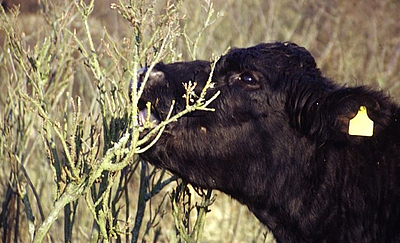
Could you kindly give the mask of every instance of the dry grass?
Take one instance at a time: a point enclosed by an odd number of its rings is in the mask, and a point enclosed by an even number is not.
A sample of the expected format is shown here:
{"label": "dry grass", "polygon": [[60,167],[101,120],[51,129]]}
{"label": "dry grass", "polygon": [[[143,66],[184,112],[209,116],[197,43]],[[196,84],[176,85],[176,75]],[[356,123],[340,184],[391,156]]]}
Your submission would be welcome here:
{"label": "dry grass", "polygon": [[[42,0],[42,7],[30,8],[23,5],[33,1],[20,1],[22,13],[17,16],[10,11],[5,15],[1,12],[0,49],[0,131],[0,195],[2,206],[0,213],[1,242],[10,242],[16,239],[21,242],[28,242],[67,191],[68,185],[78,184],[92,173],[129,128],[134,129],[135,102],[129,99],[128,84],[138,68],[161,59],[166,62],[196,58],[207,59],[225,52],[231,46],[244,47],[261,42],[280,41],[293,41],[308,48],[316,58],[318,64],[325,74],[338,82],[348,85],[366,84],[386,90],[395,100],[400,100],[400,17],[398,13],[400,2],[387,0],[379,1],[358,1],[354,0],[316,1],[301,0],[265,1],[187,1],[181,4],[176,1],[131,1],[137,11],[110,8],[111,0],[96,0],[94,11],[88,18],[94,51],[81,16],[73,2],[57,0]],[[57,242],[71,241],[75,242],[88,241],[92,238],[115,241],[131,240],[139,210],[144,209],[138,237],[139,241],[173,242],[185,239],[183,235],[195,232],[202,234],[202,242],[270,242],[272,237],[247,209],[219,192],[207,215],[204,230],[194,227],[197,218],[196,209],[178,219],[188,228],[183,227],[183,232],[177,232],[174,222],[173,212],[186,212],[189,198],[192,206],[204,199],[187,190],[185,196],[175,201],[177,206],[172,208],[173,193],[181,192],[174,181],[141,206],[141,196],[157,187],[161,173],[137,161],[135,154],[114,155],[111,163],[126,162],[127,167],[109,172],[102,170],[89,187],[62,206],[44,241]],[[211,2],[215,11],[207,23]],[[122,18],[127,13],[133,14],[135,18]],[[122,1],[121,7],[129,5],[129,1]],[[171,177],[167,172],[162,181]],[[169,42],[161,46],[166,37]]]}

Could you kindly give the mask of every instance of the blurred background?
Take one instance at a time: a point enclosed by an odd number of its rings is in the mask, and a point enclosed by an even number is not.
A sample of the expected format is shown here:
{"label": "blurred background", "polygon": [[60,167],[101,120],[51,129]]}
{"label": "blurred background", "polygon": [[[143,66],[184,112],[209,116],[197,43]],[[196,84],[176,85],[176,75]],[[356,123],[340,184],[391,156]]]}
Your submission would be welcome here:
{"label": "blurred background", "polygon": [[[392,0],[370,0],[366,1],[348,0],[319,1],[303,0],[265,1],[258,0],[244,1],[226,0],[222,1],[213,0],[214,8],[219,16],[211,26],[206,29],[200,40],[199,48],[197,59],[210,59],[212,53],[219,55],[231,47],[246,47],[262,42],[285,41],[291,41],[307,48],[315,57],[319,66],[327,76],[338,82],[354,85],[370,84],[388,91],[395,97],[400,97],[399,85],[400,25],[398,10],[400,6],[400,1]],[[96,0],[94,12],[90,20],[94,30],[98,36],[97,41],[102,37],[104,27],[111,33],[113,37],[122,39],[130,34],[130,28],[127,22],[120,17],[117,12],[110,9],[110,4],[118,1],[106,0]],[[41,30],[40,28],[44,21],[40,13],[40,7],[37,0],[3,0],[2,6],[9,7],[13,4],[19,4],[22,13],[18,20],[21,29],[28,41],[34,42]],[[183,1],[181,26],[187,26],[188,36],[195,36],[201,29],[207,15],[202,6],[204,2]],[[182,37],[177,43],[176,52],[182,54],[181,60],[189,59]],[[53,0],[55,6],[65,6]]]}
{"label": "blurred background", "polygon": [[[155,17],[167,14],[166,6],[175,6],[180,15],[174,22],[177,29],[175,39],[162,60],[168,62],[181,60],[204,59],[209,60],[224,53],[231,47],[247,47],[262,42],[291,41],[307,48],[315,58],[318,66],[326,76],[343,85],[369,85],[390,95],[394,101],[400,101],[400,0],[326,0],[322,1],[300,0],[263,0],[243,1],[233,0],[187,1],[160,0],[156,1],[135,1],[95,0],[93,12],[88,19],[92,37],[102,65],[108,70],[118,69],[118,64],[113,67],[107,44],[115,45],[128,52],[129,40],[135,40],[133,24],[121,15],[122,9],[111,8],[112,3],[131,5],[135,2],[140,2],[141,11],[149,10]],[[9,105],[13,97],[9,89],[19,78],[13,75],[14,63],[8,60],[12,46],[3,27],[0,31],[0,108],[2,138],[0,152],[0,199],[2,206],[0,213],[0,228],[3,240],[10,242],[18,235],[19,242],[30,242],[28,226],[23,204],[14,203],[16,210],[14,217],[19,222],[9,222],[11,216],[6,217],[5,211],[10,209],[9,187],[14,168],[12,147],[19,130],[15,127],[15,135],[5,136],[6,131],[11,125],[6,121],[10,118]],[[56,29],[61,33],[64,28],[77,31],[78,35],[84,33],[81,19],[74,10],[75,6],[68,1],[56,0],[2,0],[2,5],[7,16],[13,16],[12,5],[18,5],[20,14],[12,20],[15,25],[14,31],[26,53],[32,53],[43,44],[51,29]],[[245,207],[219,192],[214,192],[217,200],[209,207],[211,211],[207,214],[202,242],[273,242],[272,236]],[[33,142],[40,137],[40,121],[25,121],[36,125],[24,135],[26,140],[20,152],[28,151],[25,166],[33,185],[37,188],[44,214],[48,214],[54,199],[54,190],[50,185],[54,182],[53,173],[48,165],[45,148]],[[157,213],[163,212],[159,219],[142,227],[139,239],[143,242],[172,242],[171,238],[175,231],[170,202],[164,198],[176,186],[175,182],[165,187],[154,200],[153,205],[163,205],[156,209],[149,206],[144,217],[149,220]],[[82,112],[96,117],[102,112],[95,107],[97,94],[92,75],[86,71],[83,59],[76,50],[71,56],[75,64],[68,67],[73,74],[67,92],[82,99]],[[78,206],[72,242],[89,241],[94,221],[85,207]],[[135,176],[129,183],[131,190],[129,197],[131,212],[124,222],[131,230],[135,217],[134,212],[138,195],[140,172],[134,172]],[[49,242],[64,242],[64,238],[56,236],[63,234],[63,218],[61,214],[50,230]],[[143,33],[143,40],[149,39],[157,25],[153,25]],[[188,40],[195,41],[200,32],[195,53],[188,48]],[[13,225],[19,224],[18,230],[7,228],[6,224]],[[127,89],[128,77],[120,85]],[[58,105],[54,105],[54,115],[61,109]],[[138,63],[142,66],[147,64],[145,58]],[[65,37],[66,45],[72,44]],[[54,73],[64,66],[57,66]],[[54,117],[62,117],[62,111]],[[36,208],[36,220],[40,222]],[[63,25],[56,28],[55,22]],[[128,68],[121,63],[121,69]],[[149,22],[155,19],[144,19]],[[35,151],[28,150],[33,146]]]}

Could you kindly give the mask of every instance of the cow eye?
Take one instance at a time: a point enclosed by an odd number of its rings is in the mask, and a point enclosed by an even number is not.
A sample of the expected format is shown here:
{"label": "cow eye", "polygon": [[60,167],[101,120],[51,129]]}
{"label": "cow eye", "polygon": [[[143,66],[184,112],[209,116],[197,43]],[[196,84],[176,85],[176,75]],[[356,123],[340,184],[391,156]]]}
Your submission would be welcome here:
{"label": "cow eye", "polygon": [[260,88],[261,86],[259,81],[257,77],[248,72],[242,72],[244,73],[237,74],[233,74],[229,79],[229,85],[234,86],[239,86],[246,90],[256,90]]}
{"label": "cow eye", "polygon": [[237,75],[238,84],[247,90],[256,90],[260,88],[261,87],[259,82],[257,78],[249,73],[245,73],[247,72],[243,73],[238,76]]}
{"label": "cow eye", "polygon": [[240,80],[244,83],[248,85],[253,85],[257,84],[257,83],[256,79],[252,76],[248,74],[241,74],[239,77]]}

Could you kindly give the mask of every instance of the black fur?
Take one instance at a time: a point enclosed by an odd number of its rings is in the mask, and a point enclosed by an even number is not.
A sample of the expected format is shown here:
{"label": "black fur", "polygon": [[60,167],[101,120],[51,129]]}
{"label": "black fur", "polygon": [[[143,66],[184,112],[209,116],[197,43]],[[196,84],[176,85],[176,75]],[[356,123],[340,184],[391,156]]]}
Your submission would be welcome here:
{"label": "black fur", "polygon": [[[232,49],[218,61],[213,78],[216,87],[208,92],[211,96],[217,89],[222,92],[211,105],[216,112],[194,112],[169,125],[155,146],[141,156],[151,163],[169,170],[191,183],[201,187],[221,190],[244,204],[266,225],[272,230],[278,242],[400,242],[400,108],[381,92],[373,91],[365,87],[342,87],[324,77],[316,66],[315,60],[307,50],[292,43],[273,43],[259,45],[245,49]],[[143,94],[141,102],[152,101],[154,108],[154,114],[161,119],[165,118],[172,100],[177,102],[175,112],[184,109],[182,82],[194,81],[198,82],[197,95],[205,83],[210,71],[210,63],[205,61],[196,61],[166,64],[159,63],[152,72],[162,75],[152,75]],[[362,105],[367,107],[368,114],[375,124],[373,137],[349,136],[348,123]]]}

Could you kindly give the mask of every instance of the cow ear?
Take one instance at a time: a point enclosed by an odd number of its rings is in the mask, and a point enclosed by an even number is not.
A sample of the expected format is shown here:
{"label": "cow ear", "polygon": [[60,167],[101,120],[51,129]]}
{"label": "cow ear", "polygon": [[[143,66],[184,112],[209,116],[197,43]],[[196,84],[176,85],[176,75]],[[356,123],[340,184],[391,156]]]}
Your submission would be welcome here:
{"label": "cow ear", "polygon": [[367,108],[364,106],[360,106],[359,110],[358,110],[356,115],[351,119],[349,121],[348,127],[348,131],[349,135],[354,136],[365,136],[369,137],[373,136],[374,127],[374,123],[368,115]]}
{"label": "cow ear", "polygon": [[298,126],[301,131],[308,136],[312,137],[323,142],[328,140],[341,141],[356,141],[363,137],[372,137],[379,133],[380,129],[385,126],[390,122],[391,108],[390,101],[383,93],[370,90],[364,87],[346,88],[341,87],[329,92],[323,92],[318,94],[314,92],[304,101],[304,105],[298,115]]}
{"label": "cow ear", "polygon": [[326,101],[328,106],[335,116],[336,120],[333,124],[332,129],[333,132],[337,132],[349,139],[364,137],[372,137],[378,134],[382,128],[388,125],[391,121],[392,107],[391,103],[388,97],[381,92],[373,91],[365,87],[354,87],[352,88],[343,88],[334,92],[328,96]]}

